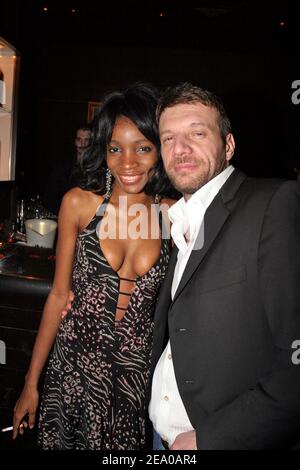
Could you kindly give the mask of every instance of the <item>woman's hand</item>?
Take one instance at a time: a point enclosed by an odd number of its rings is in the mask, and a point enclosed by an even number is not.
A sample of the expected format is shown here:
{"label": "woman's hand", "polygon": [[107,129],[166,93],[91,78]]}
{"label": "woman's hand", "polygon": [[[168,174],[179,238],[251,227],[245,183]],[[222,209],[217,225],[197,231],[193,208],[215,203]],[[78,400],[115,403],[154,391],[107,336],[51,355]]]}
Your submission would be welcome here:
{"label": "woman's hand", "polygon": [[67,314],[68,312],[71,308],[72,301],[74,300],[74,295],[72,291],[69,291],[69,294],[66,305],[62,311],[61,315],[63,319]]}
{"label": "woman's hand", "polygon": [[[13,427],[13,434],[12,438],[15,440],[19,433],[21,436],[24,432],[24,429],[28,427],[28,425],[30,430],[34,427],[36,416],[36,410],[38,405],[39,395],[38,391],[36,386],[31,386],[26,384],[14,408]],[[28,419],[24,419],[26,415],[28,415]]]}

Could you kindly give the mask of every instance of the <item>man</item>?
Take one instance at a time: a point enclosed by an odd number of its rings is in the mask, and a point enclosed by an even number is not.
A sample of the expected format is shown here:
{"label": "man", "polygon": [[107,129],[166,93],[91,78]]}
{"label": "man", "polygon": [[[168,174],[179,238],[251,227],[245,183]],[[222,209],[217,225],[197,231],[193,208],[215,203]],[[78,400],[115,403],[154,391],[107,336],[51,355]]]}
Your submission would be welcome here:
{"label": "man", "polygon": [[149,411],[151,420],[165,447],[173,450],[184,449],[244,449],[293,448],[300,444],[300,366],[294,351],[300,343],[300,185],[294,181],[252,179],[232,167],[230,163],[235,147],[229,119],[220,100],[212,93],[186,83],[165,91],[159,103],[158,115],[162,154],[166,170],[173,184],[184,195],[169,211],[175,246],[158,301],[155,317],[153,356],[154,373]]}
{"label": "man", "polygon": [[78,163],[80,156],[82,156],[84,150],[89,146],[91,138],[91,130],[89,126],[85,125],[77,129],[76,136],[74,142],[76,150],[76,160]]}
{"label": "man", "polygon": [[70,189],[76,185],[75,168],[83,154],[84,150],[89,146],[91,138],[91,128],[87,125],[83,125],[77,129],[74,141],[75,149],[75,155],[71,158],[66,158],[61,161],[60,165],[55,167],[51,173],[46,183],[42,199],[43,205],[54,214],[58,215],[61,202],[64,194]]}

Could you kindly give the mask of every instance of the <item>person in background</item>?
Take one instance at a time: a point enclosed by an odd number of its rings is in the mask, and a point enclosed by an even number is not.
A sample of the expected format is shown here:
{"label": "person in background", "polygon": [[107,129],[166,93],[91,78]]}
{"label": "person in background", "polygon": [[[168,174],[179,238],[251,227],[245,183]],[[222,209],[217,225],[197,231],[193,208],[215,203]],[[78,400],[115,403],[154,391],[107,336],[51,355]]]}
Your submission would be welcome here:
{"label": "person in background", "polygon": [[[28,426],[33,428],[39,398],[38,385],[40,375],[54,342],[54,347],[47,370],[40,411],[38,443],[44,449],[139,450],[147,445],[146,430],[154,315],[156,300],[167,269],[171,247],[170,238],[164,235],[162,207],[168,208],[175,201],[167,197],[171,189],[169,181],[164,171],[160,153],[160,145],[155,116],[158,94],[152,86],[140,83],[121,91],[112,92],[104,98],[102,108],[94,123],[92,143],[81,162],[82,171],[78,186],[66,193],[60,209],[55,278],[44,309],[23,391],[15,407],[13,439]],[[72,307],[62,320],[62,311],[67,302],[70,289],[75,293]]]}
{"label": "person in background", "polygon": [[222,103],[214,94],[188,83],[166,89],[160,100],[157,112],[162,153],[165,169],[172,183],[184,196],[168,210],[175,247],[157,304],[154,327],[152,396],[149,411],[155,430],[155,449],[169,448],[173,450],[264,449],[300,448],[300,365],[299,356],[300,326],[300,187],[297,181],[249,178],[230,164],[235,148],[235,144],[230,122]]}
{"label": "person in background", "polygon": [[300,182],[300,170],[296,167],[293,168],[294,175],[296,179],[296,180]]}
{"label": "person in background", "polygon": [[87,125],[85,125],[77,129],[76,136],[74,142],[76,150],[76,162],[78,162],[84,151],[90,144],[91,140],[91,127]]}
{"label": "person in background", "polygon": [[63,197],[66,192],[77,185],[77,168],[81,158],[83,157],[83,154],[89,145],[91,140],[91,128],[87,125],[83,125],[77,129],[74,141],[75,149],[75,153],[72,158],[62,159],[59,165],[54,168],[50,174],[48,179],[46,182],[42,197],[42,202],[44,207],[57,216],[58,214],[61,202]]}

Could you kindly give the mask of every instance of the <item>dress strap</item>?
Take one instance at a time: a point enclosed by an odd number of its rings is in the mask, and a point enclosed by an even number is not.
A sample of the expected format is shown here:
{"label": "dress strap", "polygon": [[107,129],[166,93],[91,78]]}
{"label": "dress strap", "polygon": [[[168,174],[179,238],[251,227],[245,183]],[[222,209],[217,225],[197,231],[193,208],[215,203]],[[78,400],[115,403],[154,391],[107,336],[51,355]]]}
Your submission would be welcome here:
{"label": "dress strap", "polygon": [[132,279],[124,278],[119,276],[120,281],[121,280],[124,280],[130,282],[136,282],[136,279]]}
{"label": "dress strap", "polygon": [[96,217],[103,217],[105,213],[106,209],[110,199],[110,196],[105,194],[103,200],[98,207],[96,211]]}

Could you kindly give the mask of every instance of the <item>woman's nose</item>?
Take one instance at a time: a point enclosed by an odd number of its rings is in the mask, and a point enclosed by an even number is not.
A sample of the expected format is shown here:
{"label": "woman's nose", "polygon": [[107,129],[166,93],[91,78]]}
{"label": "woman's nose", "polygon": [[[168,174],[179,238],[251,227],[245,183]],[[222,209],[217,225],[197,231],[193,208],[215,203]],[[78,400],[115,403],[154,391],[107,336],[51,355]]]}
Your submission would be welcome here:
{"label": "woman's nose", "polygon": [[123,156],[123,161],[122,161],[124,169],[125,168],[132,168],[137,166],[138,165],[137,156],[131,151],[127,151],[129,152],[125,152]]}

